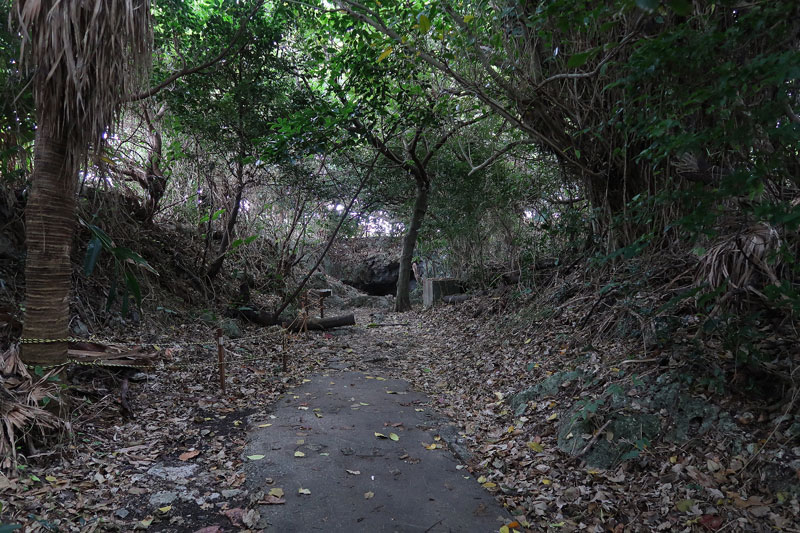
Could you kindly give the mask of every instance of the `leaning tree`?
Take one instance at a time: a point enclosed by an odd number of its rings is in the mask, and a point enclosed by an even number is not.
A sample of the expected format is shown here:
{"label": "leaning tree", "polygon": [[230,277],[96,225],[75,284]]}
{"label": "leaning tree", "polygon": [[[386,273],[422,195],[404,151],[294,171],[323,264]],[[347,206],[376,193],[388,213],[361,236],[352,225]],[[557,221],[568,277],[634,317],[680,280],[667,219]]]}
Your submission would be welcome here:
{"label": "leaning tree", "polygon": [[151,40],[149,0],[86,0],[79,2],[51,0],[20,0],[15,7],[23,39],[21,55],[34,70],[33,84],[37,124],[32,182],[26,209],[26,302],[21,357],[28,364],[52,365],[66,362],[71,280],[70,254],[76,220],[76,194],[79,164],[87,157],[90,146],[101,146],[120,100],[131,91],[132,81],[143,78],[150,60]]}

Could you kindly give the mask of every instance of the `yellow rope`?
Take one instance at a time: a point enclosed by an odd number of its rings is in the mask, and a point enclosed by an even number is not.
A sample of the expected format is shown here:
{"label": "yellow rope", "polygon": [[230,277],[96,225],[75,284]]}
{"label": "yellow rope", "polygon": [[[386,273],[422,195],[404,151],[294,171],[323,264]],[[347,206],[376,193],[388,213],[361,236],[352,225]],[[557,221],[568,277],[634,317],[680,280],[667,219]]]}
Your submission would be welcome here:
{"label": "yellow rope", "polygon": [[79,342],[82,340],[70,337],[68,338],[50,339],[28,338],[23,338],[19,339],[19,344],[39,344],[60,343]]}

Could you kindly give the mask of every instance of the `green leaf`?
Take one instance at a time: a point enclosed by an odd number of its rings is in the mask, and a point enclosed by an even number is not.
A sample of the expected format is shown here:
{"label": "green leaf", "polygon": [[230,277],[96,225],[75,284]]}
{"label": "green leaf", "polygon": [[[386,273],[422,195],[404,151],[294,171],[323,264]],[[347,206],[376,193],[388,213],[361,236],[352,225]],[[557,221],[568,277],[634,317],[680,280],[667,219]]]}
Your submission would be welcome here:
{"label": "green leaf", "polygon": [[101,242],[103,247],[109,250],[114,247],[113,241],[103,230],[96,226],[91,224],[87,224],[87,226],[96,238],[97,237]]}
{"label": "green leaf", "polygon": [[589,59],[593,54],[592,50],[591,51],[571,55],[567,63],[567,68],[577,68],[583,66]]}
{"label": "green leaf", "polygon": [[431,22],[429,18],[424,14],[420,14],[418,19],[420,31],[424,34],[430,30],[431,26]]}
{"label": "green leaf", "polygon": [[648,12],[653,12],[658,8],[660,4],[660,0],[636,0],[636,5],[641,9]]}
{"label": "green leaf", "polygon": [[117,268],[115,268],[112,276],[107,298],[106,303],[106,312],[109,312],[116,298],[117,282]]}
{"label": "green leaf", "polygon": [[633,449],[622,456],[620,460],[625,461],[637,458],[640,456],[640,450],[636,449]]}
{"label": "green leaf", "polygon": [[103,248],[101,240],[94,234],[87,247],[87,250],[84,261],[84,273],[87,277],[91,275],[94,269],[101,250]]}
{"label": "green leaf", "polygon": [[149,264],[145,259],[135,252],[125,247],[115,247],[110,251],[117,261],[121,262],[131,262],[157,275],[157,272]]}
{"label": "green leaf", "polygon": [[128,291],[133,295],[138,307],[142,308],[141,307],[141,301],[142,301],[140,284],[137,279],[132,272],[125,271],[125,280],[126,286]]}
{"label": "green leaf", "polygon": [[670,8],[676,15],[685,17],[691,15],[692,9],[692,3],[688,0],[668,0],[668,4]]}
{"label": "green leaf", "polygon": [[379,63],[386,59],[393,51],[393,47],[389,45],[378,58],[377,61]]}
{"label": "green leaf", "polygon": [[122,300],[121,305],[121,313],[122,317],[127,317],[129,310],[129,304],[130,306],[129,297],[129,291],[128,287],[126,283],[123,289]]}

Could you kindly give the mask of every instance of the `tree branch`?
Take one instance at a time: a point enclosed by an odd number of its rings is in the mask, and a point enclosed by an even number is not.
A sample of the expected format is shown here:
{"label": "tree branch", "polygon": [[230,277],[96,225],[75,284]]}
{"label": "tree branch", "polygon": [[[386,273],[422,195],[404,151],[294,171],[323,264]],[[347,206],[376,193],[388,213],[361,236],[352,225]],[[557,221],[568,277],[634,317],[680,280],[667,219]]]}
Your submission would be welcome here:
{"label": "tree branch", "polygon": [[340,229],[347,218],[356,200],[371,176],[373,167],[378,157],[376,153],[369,168],[362,179],[354,195],[346,207],[341,216],[339,222],[331,235],[325,247],[316,262],[299,284],[293,293],[287,298],[282,303],[272,316],[273,323],[277,323],[280,315],[288,306],[302,291],[308,281],[322,262],[332,245]]}
{"label": "tree branch", "polygon": [[[244,32],[249,21],[263,4],[265,0],[258,0],[248,14],[243,17],[239,27],[228,45],[215,57],[197,66],[185,69],[173,74],[156,86],[138,94],[125,96],[121,101],[126,103],[141,100],[153,96],[180,78],[192,74],[200,72],[212,66],[227,56],[233,51],[237,41]],[[236,51],[238,52],[244,45],[243,43]]]}
{"label": "tree branch", "polygon": [[[577,168],[589,176],[602,177],[601,173],[592,170],[567,155],[567,153],[552,140],[533,127],[511,113],[499,102],[485,93],[477,83],[472,82],[423,50],[413,49],[419,57],[432,66],[448,75],[495,111],[499,115],[515,125],[535,140],[547,146],[564,161]],[[409,48],[398,33],[387,26],[374,11],[353,0],[334,0],[339,7],[353,18],[371,26],[392,39],[396,41],[397,45],[405,48]],[[370,16],[364,15],[353,8],[361,9],[370,14]]]}
{"label": "tree branch", "polygon": [[511,142],[500,150],[496,152],[479,165],[472,168],[468,174],[470,176],[476,172],[480,171],[494,163],[494,162],[517,146],[527,144],[531,144],[532,140],[522,140]]}

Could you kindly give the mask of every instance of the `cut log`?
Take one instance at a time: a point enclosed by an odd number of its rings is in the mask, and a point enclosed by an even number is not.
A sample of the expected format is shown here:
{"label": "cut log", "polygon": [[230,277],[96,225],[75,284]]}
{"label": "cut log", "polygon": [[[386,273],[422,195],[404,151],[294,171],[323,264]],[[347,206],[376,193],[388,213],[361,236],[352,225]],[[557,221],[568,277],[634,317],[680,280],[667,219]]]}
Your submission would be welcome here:
{"label": "cut log", "polygon": [[292,331],[300,331],[305,329],[310,330],[326,330],[338,327],[355,325],[355,321],[354,314],[351,314],[325,318],[307,318],[304,324],[302,317],[297,317],[293,319],[281,319],[281,326]]}
{"label": "cut log", "polygon": [[242,318],[250,322],[263,326],[268,326],[275,325],[275,321],[272,314],[264,310],[250,307],[243,307],[236,309],[229,309],[225,315],[234,318]]}
{"label": "cut log", "polygon": [[459,294],[455,295],[448,295],[442,297],[442,302],[449,304],[457,304],[462,303],[470,299],[472,296],[465,294]]}

